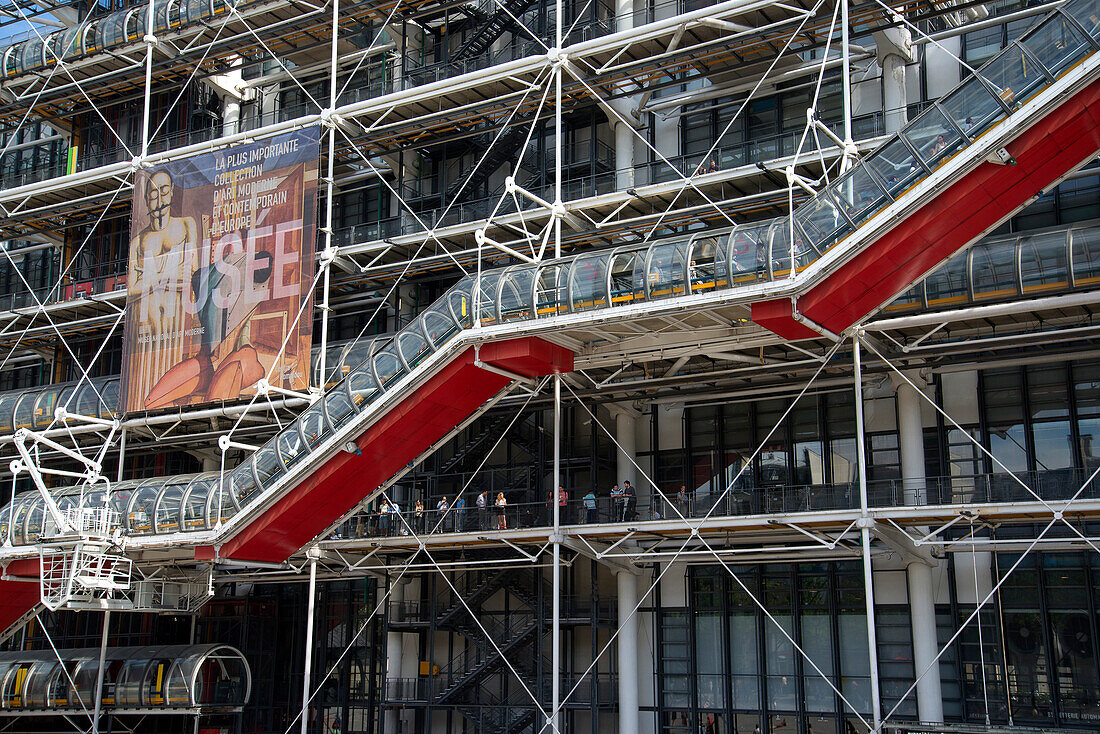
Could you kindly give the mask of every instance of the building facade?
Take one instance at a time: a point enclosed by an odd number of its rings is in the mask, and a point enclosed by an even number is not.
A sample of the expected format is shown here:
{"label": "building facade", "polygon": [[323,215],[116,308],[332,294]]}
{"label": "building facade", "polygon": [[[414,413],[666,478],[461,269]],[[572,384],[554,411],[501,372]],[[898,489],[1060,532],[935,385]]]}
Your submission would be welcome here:
{"label": "building facade", "polygon": [[[10,493],[0,514],[0,715],[16,730],[366,734],[581,731],[656,734],[1083,731],[1100,728],[1100,444],[1100,323],[1100,6],[1097,2],[736,0],[326,0],[119,0],[11,6],[0,47],[0,464]],[[296,135],[309,162],[296,174],[277,147]],[[301,253],[263,239],[294,218]],[[282,312],[267,303],[293,287],[300,300]],[[138,396],[132,365],[155,365]],[[253,164],[266,178],[235,189]],[[193,202],[213,188],[213,214]]]}

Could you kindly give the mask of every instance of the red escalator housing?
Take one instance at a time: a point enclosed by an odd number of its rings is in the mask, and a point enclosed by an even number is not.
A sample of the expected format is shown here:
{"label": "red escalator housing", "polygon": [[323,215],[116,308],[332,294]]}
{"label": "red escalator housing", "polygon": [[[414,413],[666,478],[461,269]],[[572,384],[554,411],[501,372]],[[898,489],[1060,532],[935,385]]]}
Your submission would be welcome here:
{"label": "red escalator housing", "polygon": [[[269,562],[283,562],[338,519],[370,493],[432,446],[510,382],[509,378],[477,367],[473,347],[457,356],[408,397],[373,424],[356,442],[361,452],[357,455],[341,450],[223,545],[219,552],[222,558]],[[480,361],[529,378],[573,370],[573,352],[534,336],[481,345]],[[212,548],[196,548],[196,558],[212,557]]]}
{"label": "red escalator housing", "polygon": [[[886,234],[797,299],[800,313],[834,333],[840,333],[914,283],[955,252],[978,238],[1057,180],[1100,151],[1100,80],[1069,98],[1006,146],[1017,162],[1015,166],[996,165],[985,161],[961,180],[938,192]],[[753,321],[790,340],[817,336],[793,318],[790,299],[775,299],[752,304]]]}
{"label": "red escalator housing", "polygon": [[[41,592],[39,583],[28,581],[0,581],[0,631],[6,630],[40,601]],[[40,560],[35,558],[11,562],[5,570],[6,574],[30,579],[40,577]]]}

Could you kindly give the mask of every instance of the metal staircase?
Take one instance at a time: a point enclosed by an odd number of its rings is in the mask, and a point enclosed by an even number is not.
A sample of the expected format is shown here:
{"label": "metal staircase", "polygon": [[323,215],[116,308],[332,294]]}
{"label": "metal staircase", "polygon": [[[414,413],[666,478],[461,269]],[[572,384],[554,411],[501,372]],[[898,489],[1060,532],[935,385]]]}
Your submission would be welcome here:
{"label": "metal staircase", "polygon": [[473,171],[464,171],[447,190],[445,201],[463,201],[471,197],[481,184],[488,180],[502,165],[513,160],[527,138],[530,119],[517,114],[511,126],[497,137],[496,130],[481,136],[475,149],[490,148],[483,160],[479,157]]}
{"label": "metal staircase", "polygon": [[[464,603],[457,600],[443,607],[435,619],[436,627],[459,633],[466,641],[466,648],[443,666],[434,676],[439,683],[432,697],[432,705],[453,706],[480,732],[519,732],[533,722],[537,711],[524,686],[542,700],[537,663],[539,659],[539,634],[545,625],[545,618],[536,591],[538,580],[531,570],[508,569],[480,574],[482,578],[463,595]],[[501,590],[522,604],[522,609],[502,614],[484,609],[483,604]],[[508,693],[503,700],[485,681],[504,678]],[[504,663],[507,658],[513,668]]]}
{"label": "metal staircase", "polygon": [[518,18],[533,4],[533,0],[493,0],[478,7],[485,21],[464,43],[452,57],[452,61],[460,61],[472,58],[485,53],[496,39],[506,30],[511,30],[518,35],[528,38],[532,35],[512,18]]}

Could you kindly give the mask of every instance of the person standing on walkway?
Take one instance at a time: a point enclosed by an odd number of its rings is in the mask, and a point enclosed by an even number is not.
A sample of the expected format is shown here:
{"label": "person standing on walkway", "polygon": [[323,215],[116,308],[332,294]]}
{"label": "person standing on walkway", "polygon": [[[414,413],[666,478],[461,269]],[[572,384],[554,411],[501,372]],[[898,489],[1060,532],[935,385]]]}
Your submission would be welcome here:
{"label": "person standing on walkway", "polygon": [[379,511],[379,522],[380,534],[383,536],[389,536],[391,533],[390,505],[387,499],[383,498],[380,504]]}
{"label": "person standing on walkway", "polygon": [[446,532],[446,518],[449,508],[449,504],[446,496],[443,496],[437,504],[437,525],[436,527],[439,532]]}
{"label": "person standing on walkway", "polygon": [[483,531],[489,529],[489,510],[488,506],[489,502],[488,491],[484,490],[476,497],[476,504],[478,512],[478,520],[479,530]]}
{"label": "person standing on walkway", "polygon": [[466,506],[466,501],[460,494],[455,501],[453,514],[454,516],[454,526],[456,531],[461,532],[465,530],[465,523],[464,519]]}
{"label": "person standing on walkway", "polygon": [[592,489],[583,497],[583,503],[586,515],[585,522],[588,524],[594,524],[598,523],[598,518],[597,501],[594,489]]}
{"label": "person standing on walkway", "polygon": [[498,517],[498,530],[507,530],[507,521],[506,517],[507,503],[506,499],[502,492],[498,494],[495,504]]}
{"label": "person standing on walkway", "polygon": [[414,513],[414,527],[415,525],[417,535],[424,533],[425,525],[425,509],[423,503],[420,499],[415,500]]}
{"label": "person standing on walkway", "polygon": [[623,522],[627,522],[634,519],[636,512],[637,499],[633,488],[628,480],[623,482],[624,509]]}
{"label": "person standing on walkway", "polygon": [[612,512],[612,522],[622,522],[624,501],[624,494],[617,483],[611,488]]}
{"label": "person standing on walkway", "polygon": [[563,524],[568,522],[568,495],[563,486],[559,485],[558,492],[559,520]]}

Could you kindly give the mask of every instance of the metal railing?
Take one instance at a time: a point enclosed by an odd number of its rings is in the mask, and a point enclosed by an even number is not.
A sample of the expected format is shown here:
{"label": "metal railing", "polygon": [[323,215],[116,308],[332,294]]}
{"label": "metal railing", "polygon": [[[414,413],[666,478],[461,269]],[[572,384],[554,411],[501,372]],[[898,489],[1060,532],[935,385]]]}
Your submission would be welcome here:
{"label": "metal railing", "polygon": [[[571,497],[559,511],[562,525],[574,525],[658,521],[678,518],[728,517],[858,509],[860,505],[859,483],[853,482],[751,486],[739,485],[727,492],[702,487],[681,497],[670,488],[664,497],[657,495],[641,497],[632,504],[618,503],[602,492],[593,502]],[[871,507],[948,505],[1044,501],[1057,502],[1073,498],[1100,499],[1100,478],[1089,479],[1092,470],[1066,469],[1006,474],[1000,473],[935,477],[922,480],[876,479],[868,481],[868,500]],[[335,537],[390,537],[410,535],[492,531],[552,526],[553,506],[548,502],[517,502],[480,511],[476,508],[450,509],[444,513],[434,508],[419,515],[410,511],[361,513],[343,525]]]}

